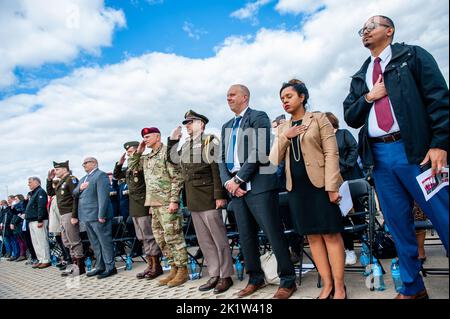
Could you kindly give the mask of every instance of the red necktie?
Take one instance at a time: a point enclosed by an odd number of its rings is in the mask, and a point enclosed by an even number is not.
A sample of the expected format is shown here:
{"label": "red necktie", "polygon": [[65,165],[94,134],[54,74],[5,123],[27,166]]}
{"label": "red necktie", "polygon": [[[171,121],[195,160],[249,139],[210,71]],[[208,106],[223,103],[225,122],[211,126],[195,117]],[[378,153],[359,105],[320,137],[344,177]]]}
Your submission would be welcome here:
{"label": "red necktie", "polygon": [[[386,132],[389,132],[394,123],[393,118],[390,107],[388,96],[386,96],[376,101],[375,102],[375,110],[377,121],[379,127]],[[372,76],[373,84],[375,84],[382,73],[380,62],[381,60],[378,56],[374,61],[373,75]]]}

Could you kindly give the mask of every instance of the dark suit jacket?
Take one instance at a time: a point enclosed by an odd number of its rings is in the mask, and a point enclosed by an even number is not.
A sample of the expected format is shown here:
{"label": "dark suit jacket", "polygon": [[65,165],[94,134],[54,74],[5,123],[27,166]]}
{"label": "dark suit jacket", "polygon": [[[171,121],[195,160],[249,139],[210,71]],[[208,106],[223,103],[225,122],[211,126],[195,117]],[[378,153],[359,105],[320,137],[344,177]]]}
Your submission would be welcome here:
{"label": "dark suit jacket", "polygon": [[[240,123],[238,138],[236,143],[239,160],[241,167],[237,175],[242,180],[246,182],[251,182],[251,193],[256,194],[271,190],[278,189],[278,185],[276,173],[277,167],[270,164],[268,157],[270,150],[271,124],[269,118],[265,112],[255,110],[248,108],[243,117]],[[223,125],[221,137],[222,145],[222,159],[219,164],[220,176],[223,185],[232,177],[226,166],[226,160],[234,118],[234,117]]]}
{"label": "dark suit jacket", "polygon": [[[109,190],[110,188],[109,179],[106,173],[98,169],[96,169],[91,175],[87,175],[80,179],[79,183],[73,192],[73,194],[78,200],[78,217],[82,222],[96,221],[100,218],[105,218],[109,219],[113,217],[112,205],[109,196]],[[80,185],[86,181],[90,184],[84,191],[80,191]]]}

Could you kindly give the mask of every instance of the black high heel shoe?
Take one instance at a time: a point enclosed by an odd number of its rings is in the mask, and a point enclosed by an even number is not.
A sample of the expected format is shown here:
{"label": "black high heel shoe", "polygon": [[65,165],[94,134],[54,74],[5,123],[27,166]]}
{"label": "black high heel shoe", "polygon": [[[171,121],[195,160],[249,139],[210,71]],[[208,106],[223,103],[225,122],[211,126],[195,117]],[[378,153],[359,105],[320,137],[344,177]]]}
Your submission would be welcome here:
{"label": "black high heel shoe", "polygon": [[316,297],[316,299],[333,299],[334,294],[335,290],[334,291],[334,286],[333,286],[329,294],[326,298],[320,298],[320,296]]}
{"label": "black high heel shoe", "polygon": [[345,297],[342,299],[348,299],[347,296],[346,284],[345,286],[344,284],[344,289]]}

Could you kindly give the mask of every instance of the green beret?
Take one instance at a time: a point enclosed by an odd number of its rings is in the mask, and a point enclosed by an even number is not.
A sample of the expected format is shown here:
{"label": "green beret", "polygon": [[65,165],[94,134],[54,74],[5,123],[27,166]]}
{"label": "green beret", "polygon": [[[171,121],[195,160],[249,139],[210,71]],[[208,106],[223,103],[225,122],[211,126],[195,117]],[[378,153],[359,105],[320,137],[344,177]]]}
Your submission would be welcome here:
{"label": "green beret", "polygon": [[125,151],[126,149],[127,151],[130,147],[134,147],[136,148],[138,147],[140,143],[137,141],[131,141],[124,144]]}
{"label": "green beret", "polygon": [[53,162],[54,169],[55,168],[67,168],[69,171],[69,160],[67,160],[67,161],[59,163],[58,163],[54,161]]}
{"label": "green beret", "polygon": [[195,120],[200,120],[204,122],[205,124],[206,125],[209,121],[207,117],[196,112],[192,110],[189,110],[185,115],[185,120],[181,123],[184,125],[190,121]]}

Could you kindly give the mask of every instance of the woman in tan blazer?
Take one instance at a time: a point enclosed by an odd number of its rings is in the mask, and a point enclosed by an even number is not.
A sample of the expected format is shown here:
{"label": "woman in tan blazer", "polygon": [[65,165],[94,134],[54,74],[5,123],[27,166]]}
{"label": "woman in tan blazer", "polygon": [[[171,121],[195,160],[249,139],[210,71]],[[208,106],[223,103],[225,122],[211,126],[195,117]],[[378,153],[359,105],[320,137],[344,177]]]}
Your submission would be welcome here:
{"label": "woman in tan blazer", "polygon": [[333,129],[325,114],[316,112],[307,112],[305,106],[309,97],[307,89],[303,82],[296,79],[282,85],[280,95],[285,111],[292,115],[290,120],[282,124],[277,128],[275,140],[270,153],[270,160],[273,164],[278,165],[285,160],[286,186],[294,229],[301,235],[307,235],[315,263],[323,281],[323,288],[318,299],[343,299],[347,297],[344,282],[344,247],[341,235],[343,228],[340,210],[338,206],[340,199],[338,191],[342,181],[339,168],[339,158],[337,144]]}

